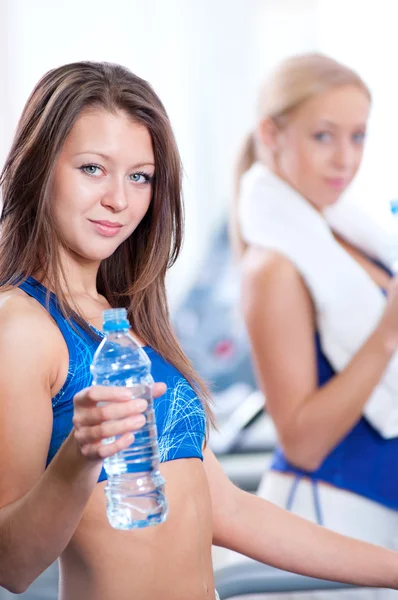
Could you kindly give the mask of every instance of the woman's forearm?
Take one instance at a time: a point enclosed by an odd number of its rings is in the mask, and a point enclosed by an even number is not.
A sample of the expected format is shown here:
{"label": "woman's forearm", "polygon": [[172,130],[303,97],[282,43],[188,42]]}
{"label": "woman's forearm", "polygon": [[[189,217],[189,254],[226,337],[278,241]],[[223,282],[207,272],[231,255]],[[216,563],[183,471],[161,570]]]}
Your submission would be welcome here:
{"label": "woman's forearm", "polygon": [[10,590],[18,593],[25,590],[45,568],[58,558],[70,540],[76,528],[97,481],[101,467],[100,461],[88,461],[81,456],[71,434],[38,482],[26,495],[14,502],[0,509],[0,585]]}
{"label": "woman's forearm", "polygon": [[377,329],[352,359],[345,369],[333,377],[327,384],[320,388],[300,406],[296,415],[292,415],[291,426],[282,433],[281,440],[288,459],[298,466],[308,471],[316,470],[325,458],[336,445],[352,428],[361,416],[364,406],[380,380],[391,358],[393,351],[385,341],[382,334]]}
{"label": "woman's forearm", "polygon": [[254,559],[281,569],[309,576],[367,587],[382,587],[398,589],[398,553],[387,549],[340,535],[286,511],[271,503],[236,488],[234,493],[235,499],[232,510],[227,514],[221,510],[215,514],[215,543],[246,555]]}

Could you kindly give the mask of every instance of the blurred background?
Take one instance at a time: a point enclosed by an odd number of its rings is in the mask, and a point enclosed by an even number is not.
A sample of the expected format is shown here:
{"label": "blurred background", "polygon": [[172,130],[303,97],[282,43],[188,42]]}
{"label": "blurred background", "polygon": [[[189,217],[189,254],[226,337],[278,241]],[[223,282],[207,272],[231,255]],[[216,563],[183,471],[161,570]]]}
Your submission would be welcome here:
{"label": "blurred background", "polygon": [[[121,63],[151,83],[165,104],[175,131],[184,167],[184,191],[186,207],[186,231],[183,252],[168,276],[168,290],[173,320],[182,345],[197,369],[208,381],[213,390],[220,431],[212,433],[211,444],[229,475],[243,487],[254,491],[275,442],[274,428],[263,410],[263,398],[257,389],[250,361],[249,348],[238,310],[238,274],[230,253],[227,231],[227,219],[232,190],[234,160],[243,136],[254,126],[255,101],[260,83],[274,65],[286,56],[307,51],[321,51],[345,63],[359,72],[371,89],[374,100],[364,161],[357,179],[346,195],[346,202],[361,203],[373,218],[382,222],[389,210],[390,201],[398,196],[396,156],[398,90],[396,42],[396,21],[398,6],[396,0],[190,0],[97,0],[94,4],[77,0],[0,0],[0,163],[4,161],[18,118],[31,89],[45,71],[64,63],[80,60],[102,60]],[[52,571],[21,597],[31,600],[55,598],[56,571]],[[0,600],[14,596],[0,589]]]}

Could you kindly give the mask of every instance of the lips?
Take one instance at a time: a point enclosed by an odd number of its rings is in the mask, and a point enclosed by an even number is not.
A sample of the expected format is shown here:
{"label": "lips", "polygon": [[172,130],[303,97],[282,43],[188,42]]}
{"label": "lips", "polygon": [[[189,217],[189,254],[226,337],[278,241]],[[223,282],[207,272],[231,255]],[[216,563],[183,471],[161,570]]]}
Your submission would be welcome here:
{"label": "lips", "polygon": [[343,189],[349,184],[349,179],[345,178],[327,178],[326,180],[327,184],[333,188],[338,190]]}
{"label": "lips", "polygon": [[92,220],[89,220],[92,224],[95,230],[100,234],[106,237],[111,237],[117,235],[123,226],[121,223],[104,220],[100,220],[96,221]]}

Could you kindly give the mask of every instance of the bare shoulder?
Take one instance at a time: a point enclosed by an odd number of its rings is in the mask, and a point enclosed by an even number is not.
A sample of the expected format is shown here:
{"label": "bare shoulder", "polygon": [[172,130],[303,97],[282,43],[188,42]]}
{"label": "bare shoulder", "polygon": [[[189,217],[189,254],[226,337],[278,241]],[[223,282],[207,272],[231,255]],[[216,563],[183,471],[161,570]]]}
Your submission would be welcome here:
{"label": "bare shoulder", "polygon": [[244,303],[248,301],[251,302],[256,298],[261,297],[261,303],[264,307],[264,303],[283,302],[283,304],[291,304],[299,298],[307,302],[311,307],[311,299],[307,287],[295,265],[285,256],[275,251],[254,247],[248,249],[242,263],[242,298]]}
{"label": "bare shoulder", "polygon": [[51,318],[45,309],[34,299],[18,288],[14,287],[0,293],[0,322],[2,326],[0,329],[0,335],[3,328],[17,327],[31,325],[34,329],[44,327],[51,329],[51,326],[54,326]]}
{"label": "bare shoulder", "polygon": [[54,350],[62,351],[64,345],[62,335],[50,315],[42,305],[18,288],[11,288],[0,293],[0,350],[7,349],[8,354],[13,350],[23,350],[24,354],[32,353],[32,359],[42,360],[47,357],[51,364],[56,356]]}

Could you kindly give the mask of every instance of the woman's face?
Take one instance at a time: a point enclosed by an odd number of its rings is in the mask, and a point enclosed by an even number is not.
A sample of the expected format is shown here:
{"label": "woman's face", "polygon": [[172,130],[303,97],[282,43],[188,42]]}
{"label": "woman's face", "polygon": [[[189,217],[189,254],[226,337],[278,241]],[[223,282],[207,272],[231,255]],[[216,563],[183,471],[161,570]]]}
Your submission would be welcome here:
{"label": "woman's face", "polygon": [[332,89],[314,97],[304,103],[288,117],[286,125],[275,133],[273,148],[277,174],[284,179],[319,210],[336,202],[355,176],[362,159],[367,122],[370,106],[370,102],[364,91],[352,84]]}
{"label": "woman's face", "polygon": [[124,112],[109,113],[101,109],[84,111],[76,122],[66,140],[56,164],[53,183],[52,206],[55,219],[63,242],[72,255],[89,262],[99,262],[110,256],[122,242],[132,234],[146,213],[151,200],[155,164],[151,138],[147,129],[142,125],[132,121]]}

